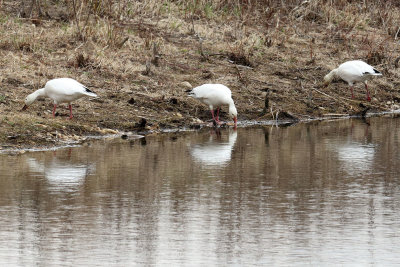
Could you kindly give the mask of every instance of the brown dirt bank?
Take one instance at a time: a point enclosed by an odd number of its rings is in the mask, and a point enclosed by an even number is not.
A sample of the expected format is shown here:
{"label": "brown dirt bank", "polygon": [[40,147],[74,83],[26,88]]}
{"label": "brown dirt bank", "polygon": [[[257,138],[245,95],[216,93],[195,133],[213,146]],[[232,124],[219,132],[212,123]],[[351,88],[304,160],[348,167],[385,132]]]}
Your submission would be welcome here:
{"label": "brown dirt bank", "polygon": [[[81,140],[81,136],[110,134],[116,131],[141,131],[194,126],[209,121],[210,115],[207,107],[186,96],[184,81],[196,86],[205,83],[222,83],[231,88],[239,114],[239,120],[257,120],[297,118],[323,117],[330,114],[356,114],[365,111],[383,111],[400,107],[398,59],[399,55],[398,33],[400,8],[396,1],[368,1],[368,5],[344,1],[286,1],[287,5],[280,1],[244,1],[241,5],[235,6],[236,1],[197,1],[197,5],[190,6],[191,1],[92,1],[99,4],[96,8],[87,1],[37,1],[41,7],[40,12],[37,5],[21,5],[22,1],[3,0],[0,4],[0,147],[33,147],[43,145],[55,145],[66,140]],[[26,95],[43,86],[47,80],[59,77],[71,77],[88,86],[100,96],[96,99],[81,99],[73,104],[74,120],[67,120],[68,110],[60,105],[56,119],[51,116],[52,103],[49,99],[37,101],[26,111],[20,111]],[[323,76],[343,62],[352,59],[361,59],[373,65],[383,73],[383,77],[377,78],[369,83],[373,99],[371,103],[365,102],[365,90],[360,84],[355,88],[355,100],[350,100],[350,91],[344,82],[338,81],[325,88],[321,85]],[[226,113],[222,113],[222,119],[226,119]],[[75,10],[71,2],[77,3]]]}

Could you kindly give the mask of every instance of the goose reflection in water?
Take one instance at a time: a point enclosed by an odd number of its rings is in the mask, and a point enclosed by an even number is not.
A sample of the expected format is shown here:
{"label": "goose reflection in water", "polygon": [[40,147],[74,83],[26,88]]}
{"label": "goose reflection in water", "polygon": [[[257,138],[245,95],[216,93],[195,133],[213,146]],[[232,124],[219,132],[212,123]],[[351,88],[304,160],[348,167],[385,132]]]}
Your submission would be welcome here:
{"label": "goose reflection in water", "polygon": [[356,175],[364,174],[368,173],[372,169],[372,165],[374,160],[375,153],[375,149],[374,145],[370,144],[364,144],[357,142],[353,142],[343,145],[338,145],[336,149],[337,149],[339,159],[342,163],[342,167],[348,174],[353,176]]}
{"label": "goose reflection in water", "polygon": [[374,143],[368,142],[369,130],[370,126],[369,122],[364,119],[362,120],[351,120],[351,127],[349,127],[349,134],[347,142],[336,143],[331,143],[333,146],[333,150],[337,152],[338,158],[341,163],[341,169],[345,171],[348,175],[353,176],[364,175],[372,172],[375,157],[376,147]]}
{"label": "goose reflection in water", "polygon": [[194,161],[200,164],[210,168],[214,168],[223,167],[230,162],[232,154],[233,149],[237,139],[237,131],[230,131],[227,137],[222,135],[219,129],[218,129],[209,136],[208,141],[201,143],[196,144],[191,146],[190,152]]}
{"label": "goose reflection in water", "polygon": [[93,164],[88,164],[72,163],[69,158],[59,158],[55,156],[50,160],[41,160],[34,158],[28,156],[27,161],[30,170],[34,173],[38,173],[44,176],[47,182],[51,188],[62,191],[74,190],[78,187],[84,183],[85,179],[88,175],[94,171],[95,167]]}

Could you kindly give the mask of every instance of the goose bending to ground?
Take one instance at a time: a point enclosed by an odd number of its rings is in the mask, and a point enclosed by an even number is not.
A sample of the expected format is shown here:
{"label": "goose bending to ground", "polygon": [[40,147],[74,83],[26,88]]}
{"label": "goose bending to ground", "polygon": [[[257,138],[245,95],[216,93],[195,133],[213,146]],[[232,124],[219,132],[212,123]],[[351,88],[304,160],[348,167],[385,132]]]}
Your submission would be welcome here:
{"label": "goose bending to ground", "polygon": [[[235,129],[237,125],[237,110],[235,106],[234,102],[231,96],[231,90],[227,87],[221,84],[205,84],[194,88],[189,92],[189,96],[193,97],[199,100],[205,104],[209,106],[213,120],[218,124],[222,124],[219,120],[219,113],[221,105],[229,105],[229,115],[234,121]],[[217,113],[218,114],[214,115],[214,108],[217,108]]]}
{"label": "goose bending to ground", "polygon": [[353,90],[353,86],[355,82],[360,82],[364,83],[367,95],[367,101],[371,101],[370,95],[368,89],[367,80],[375,76],[381,76],[382,74],[377,70],[368,64],[360,60],[355,60],[353,61],[349,61],[345,62],[324,77],[325,85],[328,85],[332,81],[335,76],[339,77],[348,83],[350,87],[352,94],[352,98],[354,98]]}
{"label": "goose bending to ground", "polygon": [[54,118],[57,105],[61,103],[68,103],[70,112],[70,120],[73,116],[72,113],[72,109],[71,102],[76,100],[82,97],[87,96],[97,97],[97,95],[86,87],[80,83],[73,79],[69,78],[59,78],[50,80],[46,83],[44,88],[39,89],[32,93],[28,95],[25,99],[25,104],[22,110],[26,110],[30,104],[31,104],[39,97],[48,97],[52,99],[54,103],[53,114]]}

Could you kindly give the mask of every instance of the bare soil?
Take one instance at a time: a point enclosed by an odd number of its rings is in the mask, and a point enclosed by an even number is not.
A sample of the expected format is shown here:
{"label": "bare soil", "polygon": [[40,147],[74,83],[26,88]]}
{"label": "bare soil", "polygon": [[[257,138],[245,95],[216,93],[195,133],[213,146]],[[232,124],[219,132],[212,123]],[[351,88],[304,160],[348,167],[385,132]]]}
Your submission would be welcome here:
{"label": "bare soil", "polygon": [[[379,12],[365,11],[362,6],[349,5],[339,7],[325,6],[319,7],[302,4],[281,16],[277,13],[269,17],[262,13],[249,13],[240,17],[213,15],[188,16],[172,2],[168,10],[154,5],[154,12],[144,10],[137,16],[111,22],[100,17],[85,24],[84,16],[80,17],[81,33],[73,16],[63,7],[48,1],[47,14],[39,16],[35,10],[31,16],[21,16],[19,1],[2,1],[0,16],[0,149],[11,147],[21,148],[58,145],[63,142],[84,140],[87,135],[104,135],[125,132],[149,133],[168,128],[198,127],[210,124],[211,115],[206,106],[187,96],[188,83],[193,87],[206,83],[223,83],[231,89],[238,112],[239,125],[242,120],[269,120],[274,119],[297,120],[347,115],[362,115],[366,112],[387,111],[400,108],[400,101],[398,61],[399,51],[397,26],[389,24],[387,18],[396,19],[395,15],[386,14],[386,24],[379,21]],[[44,86],[47,80],[59,77],[71,77],[86,85],[98,94],[99,98],[84,98],[73,103],[74,119],[68,120],[68,107],[59,105],[56,118],[52,118],[52,103],[50,99],[42,99],[34,103],[25,111],[21,111],[25,96]],[[372,101],[366,102],[364,85],[358,84],[355,89],[355,99],[351,99],[351,91],[344,81],[335,81],[327,87],[323,87],[323,76],[343,62],[354,59],[364,60],[382,72],[383,76],[369,82]],[[400,7],[390,6],[392,14],[400,14]],[[222,110],[221,119],[228,120],[225,106]],[[320,8],[319,13],[312,10]]]}

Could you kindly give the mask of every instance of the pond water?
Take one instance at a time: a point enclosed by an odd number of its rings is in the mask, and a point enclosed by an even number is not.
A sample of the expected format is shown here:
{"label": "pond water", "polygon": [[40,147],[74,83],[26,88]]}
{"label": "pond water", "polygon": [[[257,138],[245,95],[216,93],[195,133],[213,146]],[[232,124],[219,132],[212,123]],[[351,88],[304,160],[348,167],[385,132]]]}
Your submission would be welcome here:
{"label": "pond water", "polygon": [[400,264],[400,171],[400,118],[371,118],[364,121],[355,119],[332,121],[313,122],[286,127],[264,126],[217,131],[206,129],[196,132],[170,133],[133,140],[118,139],[95,141],[86,146],[42,152],[31,152],[16,156],[0,154],[0,261],[3,266],[165,266],[231,266],[368,265],[386,266]]}

